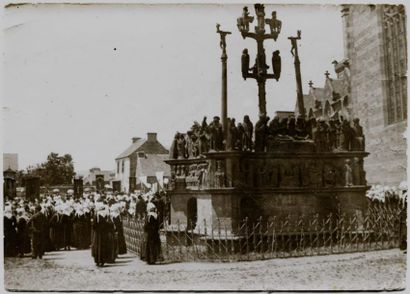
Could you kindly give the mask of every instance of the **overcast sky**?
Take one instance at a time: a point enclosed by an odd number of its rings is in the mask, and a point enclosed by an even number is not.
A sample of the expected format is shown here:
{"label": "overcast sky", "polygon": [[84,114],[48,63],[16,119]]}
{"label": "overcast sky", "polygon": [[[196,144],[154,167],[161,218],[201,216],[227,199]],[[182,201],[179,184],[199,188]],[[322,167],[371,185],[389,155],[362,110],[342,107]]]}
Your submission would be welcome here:
{"label": "overcast sky", "polygon": [[[76,170],[85,170],[96,166],[105,169],[115,169],[114,158],[131,144],[131,136],[145,137],[147,132],[157,132],[160,142],[169,147],[176,131],[186,132],[194,120],[201,121],[203,116],[220,115],[221,71],[219,37],[216,33],[215,24],[220,23],[223,30],[230,30],[233,34],[227,37],[228,68],[228,115],[240,120],[247,113],[255,123],[258,115],[257,99],[257,85],[254,79],[243,80],[240,71],[240,59],[243,48],[249,48],[252,61],[255,57],[256,43],[252,40],[243,40],[236,26],[236,18],[241,15],[242,6],[232,5],[25,5],[5,9],[4,48],[5,52],[3,102],[3,151],[19,154],[19,168],[43,162],[49,152],[68,153],[73,155]],[[265,42],[267,57],[274,50],[280,49],[282,58],[282,75],[280,81],[267,81],[267,112],[271,117],[277,110],[293,110],[296,100],[296,86],[293,61],[288,36],[295,35],[298,29],[302,29],[302,39],[299,46],[304,92],[308,91],[308,81],[313,80],[316,86],[323,87],[325,70],[334,73],[331,61],[343,59],[343,36],[340,6],[293,5],[281,6],[266,5],[266,15],[276,9],[278,18],[282,21],[282,31],[276,43],[271,40]],[[250,12],[254,16],[254,9],[250,6]]]}

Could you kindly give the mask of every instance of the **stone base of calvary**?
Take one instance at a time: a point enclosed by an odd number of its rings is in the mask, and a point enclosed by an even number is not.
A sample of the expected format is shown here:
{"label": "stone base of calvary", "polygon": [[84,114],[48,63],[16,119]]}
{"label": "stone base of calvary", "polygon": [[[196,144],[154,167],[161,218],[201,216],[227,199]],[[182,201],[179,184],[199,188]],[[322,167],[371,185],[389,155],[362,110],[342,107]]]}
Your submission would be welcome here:
{"label": "stone base of calvary", "polygon": [[[297,218],[303,215],[307,217],[317,214],[326,218],[330,213],[336,216],[342,214],[361,217],[366,207],[366,201],[365,194],[367,189],[363,167],[363,158],[368,154],[364,152],[313,152],[313,143],[303,142],[282,142],[290,147],[287,151],[262,152],[226,151],[204,154],[204,158],[192,159],[179,159],[166,161],[171,165],[172,182],[170,191],[171,207],[171,224],[181,224],[195,227],[197,220],[201,221],[205,220],[210,225],[217,222],[222,222],[224,226],[229,232],[236,233],[236,229],[245,218],[252,222],[257,220],[261,217],[267,221],[272,221],[274,217],[285,217],[290,214]],[[296,145],[304,146],[306,150],[294,150]]]}

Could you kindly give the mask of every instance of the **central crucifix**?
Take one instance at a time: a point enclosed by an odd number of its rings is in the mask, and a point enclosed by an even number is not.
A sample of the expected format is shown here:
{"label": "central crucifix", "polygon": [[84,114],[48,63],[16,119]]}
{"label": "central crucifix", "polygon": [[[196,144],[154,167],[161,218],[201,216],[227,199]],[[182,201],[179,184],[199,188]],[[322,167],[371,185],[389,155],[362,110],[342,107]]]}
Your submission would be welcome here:
{"label": "central crucifix", "polygon": [[[257,41],[257,55],[253,67],[250,67],[250,58],[248,53],[248,49],[244,48],[242,56],[242,75],[245,80],[248,78],[252,78],[256,80],[258,84],[259,110],[259,116],[266,116],[266,92],[265,90],[266,80],[271,79],[279,80],[281,71],[281,59],[279,50],[275,50],[272,54],[272,73],[268,73],[269,66],[266,63],[266,56],[263,42],[268,39],[273,39],[275,42],[280,33],[282,24],[281,21],[276,18],[276,11],[273,11],[270,19],[265,19],[265,10],[263,4],[254,4],[255,9],[257,24],[255,27],[255,32],[250,32],[250,23],[254,22],[254,17],[249,15],[248,7],[244,7],[242,16],[237,19],[237,26],[243,38],[251,38]],[[270,29],[269,33],[265,33],[265,27],[266,23]]]}

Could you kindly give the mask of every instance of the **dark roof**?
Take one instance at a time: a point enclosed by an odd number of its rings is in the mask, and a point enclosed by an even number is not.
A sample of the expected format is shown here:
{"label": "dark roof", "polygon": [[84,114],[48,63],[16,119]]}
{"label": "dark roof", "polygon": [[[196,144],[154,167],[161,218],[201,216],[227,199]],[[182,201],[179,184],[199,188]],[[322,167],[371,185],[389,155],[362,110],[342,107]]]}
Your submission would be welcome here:
{"label": "dark roof", "polygon": [[144,176],[155,176],[156,171],[157,172],[164,172],[164,176],[170,176],[170,166],[163,161],[169,159],[169,155],[167,154],[145,154],[145,156],[143,157],[138,157],[137,167],[136,174],[137,177]]}
{"label": "dark roof", "polygon": [[119,155],[115,158],[118,159],[124,158],[128,157],[140,148],[147,140],[145,139],[138,139],[133,143],[124,151]]}

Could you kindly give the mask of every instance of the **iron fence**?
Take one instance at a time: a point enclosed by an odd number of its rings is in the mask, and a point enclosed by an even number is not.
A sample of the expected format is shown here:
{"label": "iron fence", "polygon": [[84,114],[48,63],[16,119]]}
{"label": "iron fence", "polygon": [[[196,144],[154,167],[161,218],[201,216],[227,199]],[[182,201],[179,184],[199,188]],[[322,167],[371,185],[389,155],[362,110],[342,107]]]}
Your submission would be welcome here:
{"label": "iron fence", "polygon": [[[219,220],[212,223],[203,222],[184,224],[179,222],[173,225],[165,223],[160,231],[162,255],[163,261],[170,262],[206,260],[213,261],[236,261],[333,254],[377,250],[400,247],[401,233],[405,208],[399,206],[395,207],[388,207],[372,205],[364,216],[357,215],[351,216],[329,214],[326,218],[315,215],[307,217],[301,216],[293,217],[289,215],[282,217],[275,217],[265,220],[261,217],[256,220],[245,219],[234,228]],[[144,221],[129,217],[124,220],[124,232],[128,249],[139,255],[144,241]]]}

